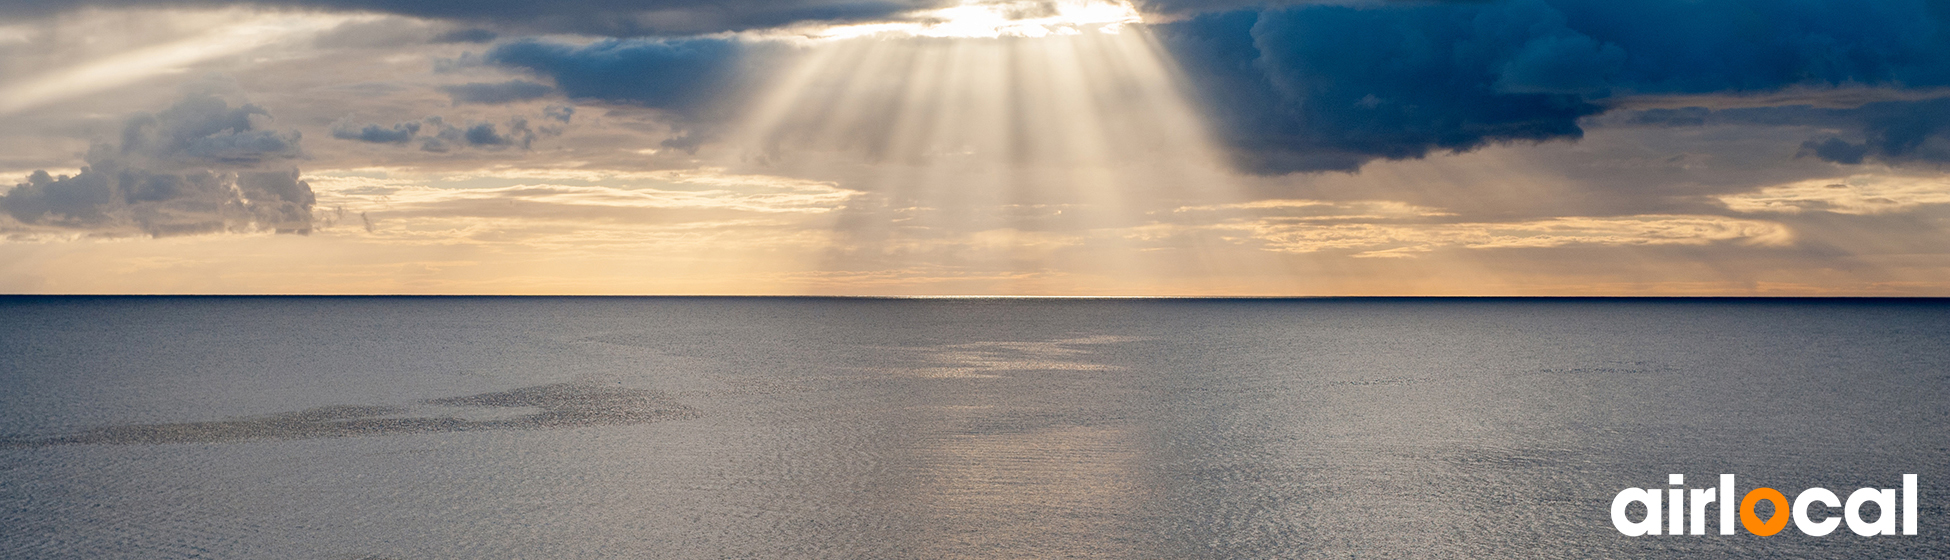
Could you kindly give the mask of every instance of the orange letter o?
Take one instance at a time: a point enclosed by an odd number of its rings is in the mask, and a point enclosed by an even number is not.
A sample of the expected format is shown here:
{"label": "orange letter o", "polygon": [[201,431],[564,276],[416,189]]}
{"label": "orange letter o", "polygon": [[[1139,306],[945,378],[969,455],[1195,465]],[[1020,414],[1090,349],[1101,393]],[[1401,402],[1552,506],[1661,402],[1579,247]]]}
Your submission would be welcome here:
{"label": "orange letter o", "polygon": [[[1783,530],[1789,521],[1789,503],[1782,493],[1774,489],[1762,487],[1748,492],[1743,499],[1740,508],[1741,523],[1749,532],[1759,536],[1771,536]],[[1761,522],[1755,512],[1755,505],[1763,499],[1773,503],[1775,509],[1767,522]]]}

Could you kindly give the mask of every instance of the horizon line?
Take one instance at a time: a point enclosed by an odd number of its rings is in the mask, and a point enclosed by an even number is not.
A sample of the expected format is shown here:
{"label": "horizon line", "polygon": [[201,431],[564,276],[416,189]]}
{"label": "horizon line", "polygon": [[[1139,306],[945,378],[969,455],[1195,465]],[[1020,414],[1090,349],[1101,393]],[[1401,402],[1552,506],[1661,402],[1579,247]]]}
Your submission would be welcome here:
{"label": "horizon line", "polygon": [[791,294],[394,294],[384,293],[362,294],[225,294],[221,293],[187,294],[155,293],[146,294],[32,293],[0,293],[0,299],[55,298],[431,298],[550,298],[721,299],[846,299],[869,300],[1489,300],[1667,300],[1694,299],[1733,300],[1950,300],[1950,295],[1930,296],[1902,295],[980,295],[849,295]]}

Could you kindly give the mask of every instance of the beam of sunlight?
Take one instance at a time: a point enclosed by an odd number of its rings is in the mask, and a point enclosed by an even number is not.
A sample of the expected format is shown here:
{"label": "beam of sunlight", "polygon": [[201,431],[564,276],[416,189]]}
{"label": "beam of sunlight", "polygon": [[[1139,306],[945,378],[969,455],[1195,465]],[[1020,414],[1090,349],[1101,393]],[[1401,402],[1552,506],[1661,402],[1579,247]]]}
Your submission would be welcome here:
{"label": "beam of sunlight", "polygon": [[0,84],[0,115],[13,114],[70,98],[133,84],[152,77],[184,71],[188,66],[288,40],[295,34],[313,33],[329,29],[357,16],[287,13],[267,13],[240,18],[226,14],[234,22],[215,26],[202,33],[161,44],[146,46],[53,70],[8,84]]}
{"label": "beam of sunlight", "polygon": [[[833,180],[868,194],[840,218],[840,240],[824,267],[830,272],[932,268],[938,272],[1014,274],[1000,289],[1007,293],[1204,292],[1181,281],[1218,272],[1260,273],[1268,255],[1155,245],[1159,238],[1130,234],[1184,206],[1235,203],[1243,199],[1169,57],[1141,24],[1127,3],[1058,3],[1047,15],[998,20],[969,13],[1002,14],[1008,4],[965,5],[942,12],[942,21],[826,35],[840,39],[811,42],[805,57],[761,95],[734,136],[746,160],[778,174]],[[1043,26],[1047,32],[1026,31],[994,22]],[[846,286],[807,286],[813,292]]]}

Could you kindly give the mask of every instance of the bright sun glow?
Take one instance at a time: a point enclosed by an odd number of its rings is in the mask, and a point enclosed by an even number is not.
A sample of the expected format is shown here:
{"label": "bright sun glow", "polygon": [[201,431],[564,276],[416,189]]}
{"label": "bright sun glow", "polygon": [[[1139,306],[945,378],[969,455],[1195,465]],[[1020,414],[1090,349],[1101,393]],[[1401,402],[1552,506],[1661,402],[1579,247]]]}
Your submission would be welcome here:
{"label": "bright sun glow", "polygon": [[965,0],[958,6],[914,13],[911,21],[901,22],[837,26],[819,31],[813,36],[824,39],[839,39],[878,35],[966,38],[1041,37],[1056,35],[1075,35],[1090,31],[1116,34],[1126,24],[1141,23],[1141,16],[1129,2],[1114,0]]}

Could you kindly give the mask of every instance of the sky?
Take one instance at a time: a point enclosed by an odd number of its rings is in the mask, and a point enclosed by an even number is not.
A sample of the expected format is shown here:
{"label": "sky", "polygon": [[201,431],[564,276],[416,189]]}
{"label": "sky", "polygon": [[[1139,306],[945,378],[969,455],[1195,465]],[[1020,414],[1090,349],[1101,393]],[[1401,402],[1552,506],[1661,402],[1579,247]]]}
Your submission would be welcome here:
{"label": "sky", "polygon": [[1928,0],[1518,0],[1442,1],[520,0],[0,0],[0,293],[237,294],[993,295],[1122,296],[1613,295],[1950,296],[1950,4]]}

